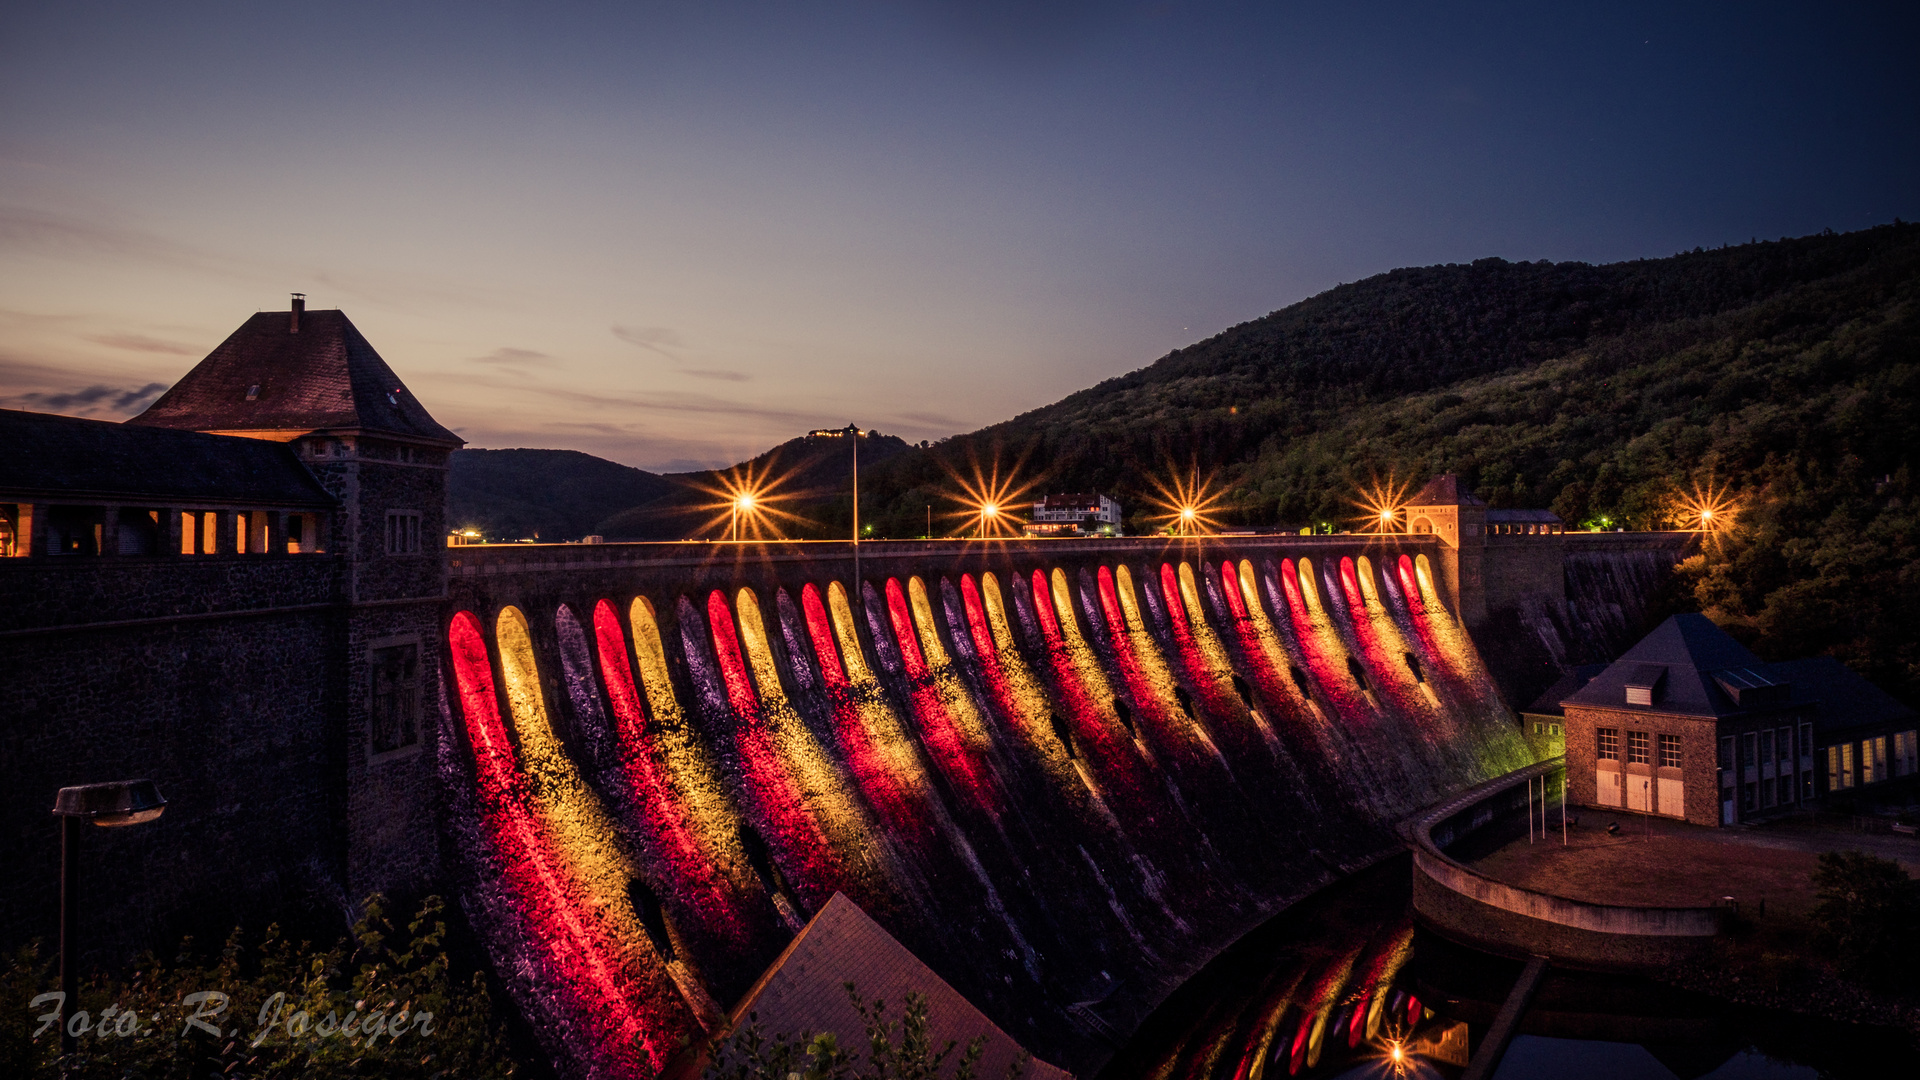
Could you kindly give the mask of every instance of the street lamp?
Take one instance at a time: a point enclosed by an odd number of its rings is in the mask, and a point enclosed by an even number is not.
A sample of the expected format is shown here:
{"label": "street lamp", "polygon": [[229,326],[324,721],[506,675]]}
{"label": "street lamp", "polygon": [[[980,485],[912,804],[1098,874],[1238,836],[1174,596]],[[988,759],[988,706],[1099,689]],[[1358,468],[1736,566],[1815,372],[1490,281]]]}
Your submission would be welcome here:
{"label": "street lamp", "polygon": [[75,1006],[77,993],[79,882],[79,856],[82,827],[89,823],[106,828],[141,824],[159,818],[167,803],[151,780],[145,779],[60,788],[52,813],[61,819],[62,852],[61,869],[60,949],[59,963],[62,999],[59,1006],[62,1055],[74,1053],[77,1036],[68,1027]]}
{"label": "street lamp", "polygon": [[999,512],[999,506],[990,502],[981,504],[979,536],[984,539],[986,535],[988,517],[997,519]]}
{"label": "street lamp", "polygon": [[1196,509],[1191,506],[1185,506],[1180,509],[1182,535],[1190,535],[1197,515]]}

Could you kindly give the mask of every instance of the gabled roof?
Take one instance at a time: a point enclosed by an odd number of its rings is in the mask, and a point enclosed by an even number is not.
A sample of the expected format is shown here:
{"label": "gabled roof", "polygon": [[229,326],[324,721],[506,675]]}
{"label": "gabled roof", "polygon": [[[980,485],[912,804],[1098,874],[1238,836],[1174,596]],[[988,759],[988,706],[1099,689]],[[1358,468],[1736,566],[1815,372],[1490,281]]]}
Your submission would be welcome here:
{"label": "gabled roof", "polygon": [[1532,704],[1522,711],[1530,715],[1563,716],[1562,701],[1570,697],[1607,668],[1607,664],[1591,664],[1576,667],[1564,675],[1536,699]]}
{"label": "gabled roof", "polygon": [[[885,1001],[887,1018],[897,1023],[904,1013],[904,996],[911,990],[928,998],[930,1023],[936,1046],[953,1039],[963,1048],[976,1035],[988,1037],[976,1076],[1003,1077],[1020,1050],[1019,1045],[845,896],[836,892],[731,1012],[742,1029],[752,1013],[764,1035],[834,1032],[842,1049],[863,1050],[867,1044],[863,1021],[852,1005],[844,984],[852,982],[863,999]],[[1068,1072],[1034,1059],[1022,1075],[1040,1080],[1071,1080]]]}
{"label": "gabled roof", "polygon": [[140,415],[128,421],[129,425],[234,433],[284,441],[312,432],[365,432],[454,446],[462,445],[461,438],[435,421],[341,311],[299,311],[296,331],[293,312],[260,312],[251,318]]}
{"label": "gabled roof", "polygon": [[[1566,698],[1562,704],[1595,707],[1644,709],[1649,712],[1714,717],[1752,711],[1740,708],[1716,683],[1715,673],[1738,669],[1765,670],[1766,665],[1702,614],[1682,614],[1669,618],[1578,691]],[[1663,668],[1664,678],[1650,705],[1628,705],[1628,686],[1647,686]],[[1793,700],[1804,701],[1805,695],[1795,693]]]}
{"label": "gabled roof", "polygon": [[1835,658],[1822,656],[1771,664],[1769,668],[1774,677],[1793,685],[1797,696],[1803,692],[1819,702],[1814,722],[1824,732],[1914,718],[1915,711],[1897,700]]}
{"label": "gabled roof", "polygon": [[286,444],[13,410],[0,410],[0,499],[125,500],[138,501],[331,507],[335,502]]}
{"label": "gabled roof", "polygon": [[1449,473],[1436,476],[1429,481],[1418,494],[1408,501],[1409,506],[1451,505],[1466,506],[1484,506],[1484,502],[1473,495],[1464,484],[1458,475]]}

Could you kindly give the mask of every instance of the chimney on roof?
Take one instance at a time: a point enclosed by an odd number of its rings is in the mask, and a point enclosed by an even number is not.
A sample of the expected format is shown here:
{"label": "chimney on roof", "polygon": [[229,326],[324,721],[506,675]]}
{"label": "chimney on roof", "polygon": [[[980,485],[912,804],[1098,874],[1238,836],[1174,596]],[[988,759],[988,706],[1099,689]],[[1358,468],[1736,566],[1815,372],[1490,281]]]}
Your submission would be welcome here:
{"label": "chimney on roof", "polygon": [[295,292],[291,294],[290,333],[298,333],[300,328],[300,319],[305,307],[305,300],[304,293]]}

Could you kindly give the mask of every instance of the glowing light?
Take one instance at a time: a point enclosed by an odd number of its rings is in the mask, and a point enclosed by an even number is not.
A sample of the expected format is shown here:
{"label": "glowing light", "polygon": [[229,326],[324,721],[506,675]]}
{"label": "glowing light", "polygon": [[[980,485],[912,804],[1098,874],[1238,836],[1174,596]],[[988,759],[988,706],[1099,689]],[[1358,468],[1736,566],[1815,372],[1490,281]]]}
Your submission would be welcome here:
{"label": "glowing light", "polygon": [[1384,534],[1399,531],[1396,526],[1401,519],[1410,484],[1398,481],[1390,474],[1384,481],[1376,477],[1364,484],[1353,503],[1365,513],[1356,519],[1361,528]]}
{"label": "glowing light", "polygon": [[1217,516],[1224,509],[1225,493],[1214,488],[1212,475],[1202,478],[1195,469],[1190,469],[1184,474],[1175,474],[1168,482],[1149,477],[1157,496],[1149,497],[1148,503],[1162,511],[1150,519],[1160,523],[1161,530],[1174,535],[1206,535],[1218,530],[1222,523]]}
{"label": "glowing light", "polygon": [[712,515],[701,524],[700,531],[703,535],[724,525],[729,539],[781,539],[781,524],[805,523],[805,519],[781,508],[780,504],[793,497],[778,490],[787,477],[778,470],[778,454],[760,461],[745,463],[716,475],[715,483],[695,487],[715,500],[706,507]]}
{"label": "glowing light", "polygon": [[952,497],[961,507],[957,514],[943,515],[950,518],[958,517],[955,527],[963,534],[971,528],[978,538],[1019,535],[1023,524],[1009,509],[1027,497],[1031,482],[1016,478],[1024,457],[1004,471],[999,460],[995,459],[984,464],[976,460],[970,463],[965,475],[948,466],[947,474],[960,491]]}
{"label": "glowing light", "polygon": [[1740,508],[1728,491],[1709,482],[1706,486],[1696,485],[1690,494],[1680,496],[1667,514],[1668,521],[1682,528],[1707,534],[1710,540],[1717,540],[1734,527]]}

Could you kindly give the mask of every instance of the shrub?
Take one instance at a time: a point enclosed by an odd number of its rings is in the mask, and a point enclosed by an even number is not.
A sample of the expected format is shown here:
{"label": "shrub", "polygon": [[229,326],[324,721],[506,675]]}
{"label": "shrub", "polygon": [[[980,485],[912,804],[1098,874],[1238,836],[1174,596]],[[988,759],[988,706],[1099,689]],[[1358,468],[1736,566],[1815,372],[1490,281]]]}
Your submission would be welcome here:
{"label": "shrub", "polygon": [[32,947],[10,957],[0,983],[10,1013],[0,1036],[0,1073],[122,1080],[182,1080],[212,1076],[282,1080],[362,1075],[401,1078],[505,1078],[516,1072],[481,972],[460,983],[451,973],[440,897],[427,898],[401,934],[388,922],[378,896],[370,899],[350,935],[326,949],[284,938],[276,924],[251,947],[237,928],[216,956],[197,956],[188,938],[170,963],[148,953],[126,977],[97,974],[83,981],[71,1022],[78,1036],[75,1054],[61,1058],[53,967]]}

